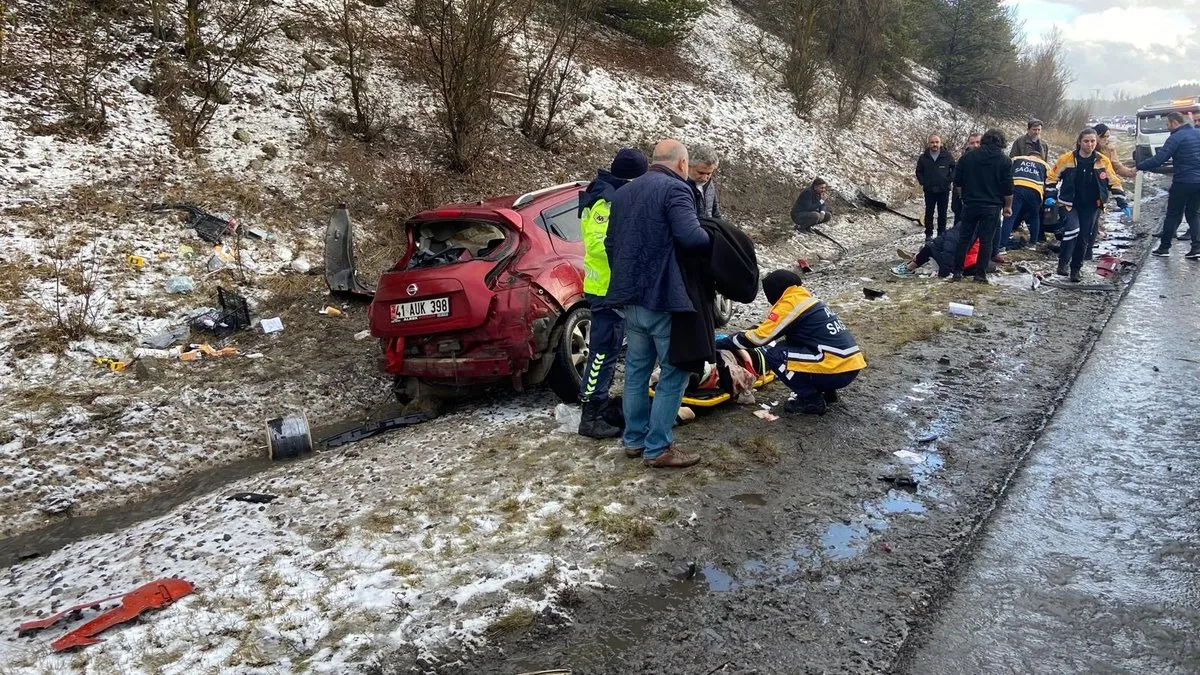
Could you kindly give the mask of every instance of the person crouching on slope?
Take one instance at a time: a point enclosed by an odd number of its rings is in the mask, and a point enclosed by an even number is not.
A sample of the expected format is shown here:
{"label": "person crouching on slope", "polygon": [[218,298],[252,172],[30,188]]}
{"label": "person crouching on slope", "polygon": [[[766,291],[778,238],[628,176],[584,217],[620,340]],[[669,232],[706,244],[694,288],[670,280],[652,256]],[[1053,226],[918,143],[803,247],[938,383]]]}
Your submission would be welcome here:
{"label": "person crouching on slope", "polygon": [[802,280],[796,273],[786,270],[777,270],[764,277],[762,284],[765,297],[772,305],[766,318],[756,329],[719,338],[717,347],[727,349],[730,345],[745,350],[766,347],[767,364],[795,394],[784,406],[784,412],[823,415],[829,403],[838,401],[837,391],[848,386],[866,366],[866,361],[852,334],[833,311],[802,287]]}
{"label": "person crouching on slope", "polygon": [[613,159],[609,170],[599,169],[596,177],[580,195],[581,228],[584,246],[584,293],[591,310],[591,328],[588,357],[581,383],[579,398],[582,405],[579,434],[597,439],[618,437],[622,430],[607,423],[602,415],[609,400],[610,389],[624,334],[623,327],[624,318],[620,309],[608,305],[605,300],[610,280],[610,269],[604,243],[607,234],[612,195],[621,186],[646,173],[649,162],[640,150],[627,148],[619,151]]}

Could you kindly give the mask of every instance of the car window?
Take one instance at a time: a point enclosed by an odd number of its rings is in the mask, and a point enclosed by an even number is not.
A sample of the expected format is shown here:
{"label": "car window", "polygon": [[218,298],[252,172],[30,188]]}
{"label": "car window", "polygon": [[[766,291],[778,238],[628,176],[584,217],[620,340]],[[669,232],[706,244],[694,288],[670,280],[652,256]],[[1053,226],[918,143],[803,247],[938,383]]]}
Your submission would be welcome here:
{"label": "car window", "polygon": [[581,224],[578,212],[578,195],[561,203],[542,211],[539,223],[542,227],[555,236],[568,242],[577,242],[582,240]]}

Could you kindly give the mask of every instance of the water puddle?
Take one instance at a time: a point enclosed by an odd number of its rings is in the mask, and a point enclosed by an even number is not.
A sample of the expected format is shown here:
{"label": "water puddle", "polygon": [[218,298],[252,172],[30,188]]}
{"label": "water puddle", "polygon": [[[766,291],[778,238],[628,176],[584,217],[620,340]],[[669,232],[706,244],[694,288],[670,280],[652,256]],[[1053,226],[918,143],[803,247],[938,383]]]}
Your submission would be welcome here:
{"label": "water puddle", "polygon": [[0,541],[0,570],[25,559],[46,555],[69,544],[89,537],[116,531],[143,521],[163,515],[184,502],[221,489],[230,483],[262,472],[280,464],[261,457],[241,461],[200,472],[189,477],[185,483],[141,502],[86,516],[68,517],[36,530]]}
{"label": "water puddle", "polygon": [[829,560],[834,561],[845,560],[859,555],[867,550],[871,530],[864,522],[853,522],[849,524],[843,523],[830,524],[820,538],[821,550],[822,555]]}
{"label": "water puddle", "polygon": [[743,494],[734,495],[731,499],[734,501],[753,506],[765,506],[769,503],[764,495],[757,493],[745,493]]}

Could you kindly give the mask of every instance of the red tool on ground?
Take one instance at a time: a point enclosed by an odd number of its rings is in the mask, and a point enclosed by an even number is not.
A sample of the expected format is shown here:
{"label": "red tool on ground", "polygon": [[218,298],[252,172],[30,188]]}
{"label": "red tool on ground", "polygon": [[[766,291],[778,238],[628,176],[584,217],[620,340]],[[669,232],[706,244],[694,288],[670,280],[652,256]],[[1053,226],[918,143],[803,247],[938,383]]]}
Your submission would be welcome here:
{"label": "red tool on ground", "polygon": [[195,586],[186,580],[174,578],[166,578],[145,584],[129,592],[74,606],[46,618],[23,623],[18,628],[18,636],[25,636],[42,629],[48,628],[67,616],[77,615],[87,608],[98,609],[101,603],[121,598],[121,604],[99,615],[55,641],[51,645],[55,652],[99,643],[98,634],[116,625],[133,620],[149,609],[160,609],[193,592]]}

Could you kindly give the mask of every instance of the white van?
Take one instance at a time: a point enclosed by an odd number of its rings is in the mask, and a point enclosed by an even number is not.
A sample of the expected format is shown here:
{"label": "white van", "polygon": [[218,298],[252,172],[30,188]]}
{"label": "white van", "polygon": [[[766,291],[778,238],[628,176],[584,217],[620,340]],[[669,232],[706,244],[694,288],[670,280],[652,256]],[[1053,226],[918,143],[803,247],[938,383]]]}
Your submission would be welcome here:
{"label": "white van", "polygon": [[[1195,123],[1200,121],[1200,96],[1157,102],[1140,108],[1137,113],[1136,134],[1136,145],[1133,155],[1133,160],[1135,164],[1154,155],[1170,135],[1166,117],[1170,112],[1180,112]],[[1172,163],[1168,162],[1162,169],[1169,171]]]}

